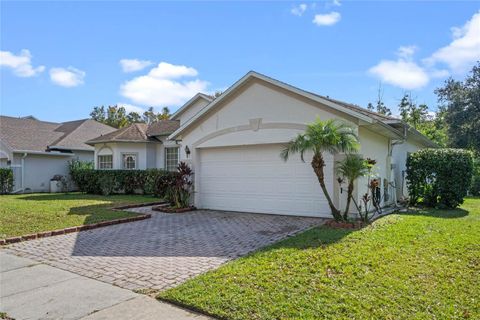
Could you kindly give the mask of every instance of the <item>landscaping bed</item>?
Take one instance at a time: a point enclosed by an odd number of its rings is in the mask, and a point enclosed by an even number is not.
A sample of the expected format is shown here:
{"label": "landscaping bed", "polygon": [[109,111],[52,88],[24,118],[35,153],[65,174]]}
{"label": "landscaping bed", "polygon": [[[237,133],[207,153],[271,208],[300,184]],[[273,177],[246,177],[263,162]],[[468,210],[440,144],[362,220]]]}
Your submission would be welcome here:
{"label": "landscaping bed", "polygon": [[159,206],[154,206],[153,205],[152,210],[166,213],[182,213],[192,211],[197,209],[193,206],[182,208],[176,208],[164,205],[157,205]]}
{"label": "landscaping bed", "polygon": [[[127,219],[141,216],[141,214],[119,210],[124,208],[146,204],[158,203],[159,199],[151,196],[129,195],[115,195],[109,196],[91,195],[79,193],[58,193],[54,194],[42,193],[36,194],[6,195],[0,196],[0,239],[13,237],[30,236],[56,231],[60,233],[79,231],[84,226],[102,224],[107,225],[107,221],[113,223],[132,221]],[[78,230],[70,231],[77,227]]]}
{"label": "landscaping bed", "polygon": [[415,212],[388,215],[359,230],[347,229],[337,229],[326,226],[315,228],[227,264],[216,270],[197,277],[175,288],[159,293],[158,298],[224,319],[480,319],[480,198],[468,198],[459,210],[422,210]]}

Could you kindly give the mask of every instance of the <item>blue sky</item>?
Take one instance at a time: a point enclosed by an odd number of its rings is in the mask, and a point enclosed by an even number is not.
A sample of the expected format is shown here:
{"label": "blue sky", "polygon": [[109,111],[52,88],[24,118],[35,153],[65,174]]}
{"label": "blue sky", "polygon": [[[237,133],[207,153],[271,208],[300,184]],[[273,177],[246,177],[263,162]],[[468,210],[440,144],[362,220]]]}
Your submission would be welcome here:
{"label": "blue sky", "polygon": [[88,117],[92,108],[97,105],[124,104],[132,111],[151,106],[159,108],[167,106],[174,111],[198,90],[209,92],[225,89],[251,69],[307,90],[364,106],[376,99],[378,88],[382,83],[384,102],[394,110],[404,91],[411,92],[419,103],[427,103],[433,111],[436,107],[436,98],[433,92],[449,75],[460,80],[480,57],[480,4],[476,2],[339,1],[315,2],[104,2],[25,2],[1,1],[1,79],[0,114],[14,116],[33,115],[43,120],[64,121]]}

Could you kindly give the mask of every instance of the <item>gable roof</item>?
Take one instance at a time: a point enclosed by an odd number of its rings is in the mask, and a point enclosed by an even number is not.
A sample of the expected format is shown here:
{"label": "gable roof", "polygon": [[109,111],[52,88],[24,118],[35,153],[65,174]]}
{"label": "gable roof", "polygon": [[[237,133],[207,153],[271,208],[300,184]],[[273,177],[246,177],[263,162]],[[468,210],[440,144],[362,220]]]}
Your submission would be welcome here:
{"label": "gable roof", "polygon": [[[401,136],[401,133],[392,127],[388,126],[383,120],[387,117],[349,103],[343,102],[306,91],[267,76],[254,71],[250,71],[244,76],[225,91],[218,97],[207,105],[194,116],[188,120],[177,130],[169,136],[169,139],[174,139],[182,132],[193,124],[197,119],[201,118],[208,112],[213,109],[234,92],[245,84],[250,80],[257,79],[264,81],[277,87],[279,87],[330,107],[336,110],[354,117],[366,123],[372,124],[377,123],[386,130],[391,132],[394,136]],[[395,118],[388,117],[388,118],[395,119]]]}
{"label": "gable roof", "polygon": [[199,100],[204,100],[208,103],[209,103],[214,100],[213,98],[205,94],[201,93],[198,93],[194,96],[176,111],[171,117],[172,120],[175,120],[182,114],[193,104]]}
{"label": "gable roof", "polygon": [[175,120],[159,120],[149,125],[142,123],[135,123],[126,127],[118,129],[114,131],[89,140],[85,143],[92,145],[99,143],[114,142],[148,142],[153,141],[152,137],[166,135],[168,135],[175,131],[179,126],[179,121]]}
{"label": "gable roof", "polygon": [[100,134],[111,132],[114,128],[90,119],[85,119],[61,123],[42,121],[37,120],[32,117],[18,118],[6,116],[0,116],[0,138],[11,151],[29,151],[44,152],[50,149],[87,150],[93,150],[93,148],[84,142]]}

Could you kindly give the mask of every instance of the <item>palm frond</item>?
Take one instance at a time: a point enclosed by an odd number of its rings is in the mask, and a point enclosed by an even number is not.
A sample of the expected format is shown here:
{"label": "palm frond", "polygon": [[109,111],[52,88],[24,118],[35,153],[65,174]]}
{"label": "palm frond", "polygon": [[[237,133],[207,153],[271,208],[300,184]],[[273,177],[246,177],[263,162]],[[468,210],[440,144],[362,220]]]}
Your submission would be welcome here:
{"label": "palm frond", "polygon": [[280,157],[285,161],[287,161],[290,155],[291,154],[300,153],[302,161],[304,161],[304,160],[303,156],[305,151],[309,150],[311,147],[308,140],[305,135],[301,134],[300,133],[297,137],[293,139],[286,144],[284,146],[281,152]]}

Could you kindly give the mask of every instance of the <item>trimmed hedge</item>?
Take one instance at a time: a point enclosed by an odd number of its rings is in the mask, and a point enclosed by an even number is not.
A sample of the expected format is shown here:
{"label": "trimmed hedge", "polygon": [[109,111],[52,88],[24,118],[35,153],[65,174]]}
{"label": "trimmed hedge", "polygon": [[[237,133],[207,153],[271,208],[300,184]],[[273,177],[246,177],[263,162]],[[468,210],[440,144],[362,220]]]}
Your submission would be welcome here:
{"label": "trimmed hedge", "polygon": [[407,185],[409,192],[411,205],[421,204],[427,206],[432,207],[455,208],[462,204],[464,199],[471,184],[473,171],[473,155],[470,151],[459,149],[424,149],[409,155],[407,159]]}
{"label": "trimmed hedge", "polygon": [[13,170],[10,168],[0,168],[0,194],[5,194],[9,193],[13,191],[13,185],[14,179]]}
{"label": "trimmed hedge", "polygon": [[469,194],[476,196],[480,196],[480,158],[476,158],[474,161],[474,169],[472,181],[469,192],[471,193]]}
{"label": "trimmed hedge", "polygon": [[100,194],[107,195],[115,193],[122,193],[131,194],[135,193],[148,194],[153,194],[157,196],[163,196],[164,191],[160,189],[158,181],[163,177],[171,175],[173,173],[159,169],[135,170],[98,170],[81,168],[71,170],[72,179],[78,187],[79,191],[94,194]]}

